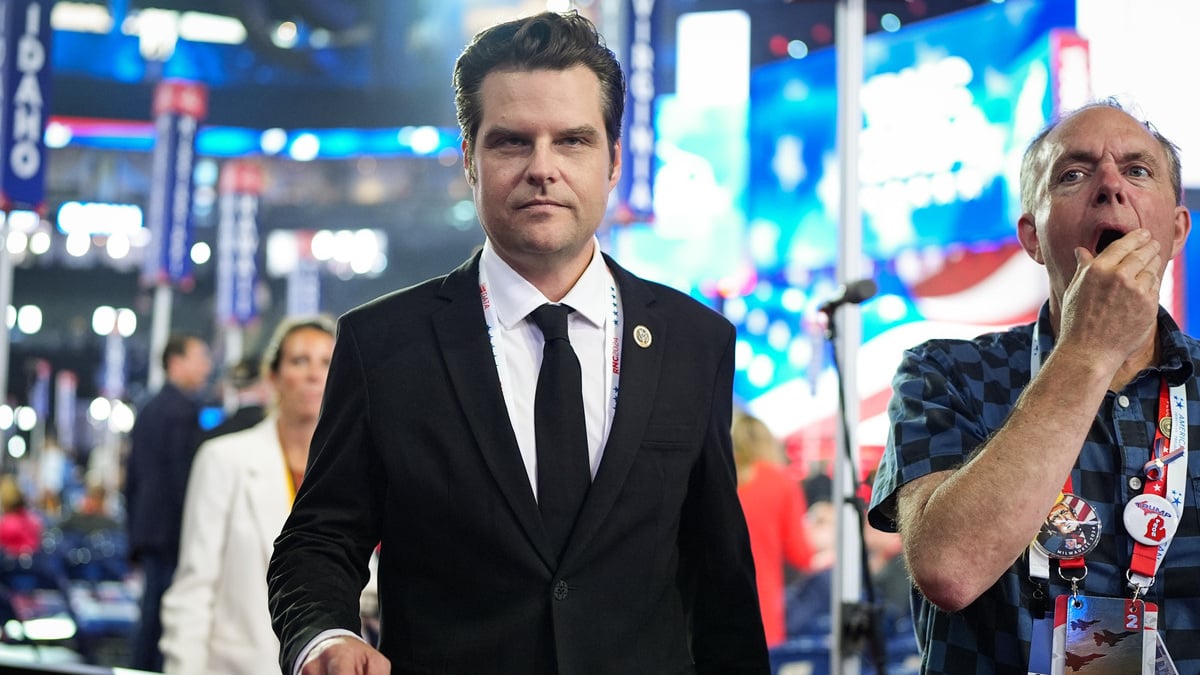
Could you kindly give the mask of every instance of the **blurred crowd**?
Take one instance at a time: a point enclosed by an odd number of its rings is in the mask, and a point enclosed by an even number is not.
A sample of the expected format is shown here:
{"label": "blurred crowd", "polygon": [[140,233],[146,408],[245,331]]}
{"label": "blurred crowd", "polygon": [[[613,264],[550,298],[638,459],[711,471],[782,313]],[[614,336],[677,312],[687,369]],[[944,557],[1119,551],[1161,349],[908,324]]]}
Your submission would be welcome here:
{"label": "blurred crowd", "polygon": [[[109,439],[114,445],[79,455],[47,433],[25,457],[0,474],[0,656],[30,654],[32,660],[74,662],[176,673],[253,673],[274,671],[279,649],[267,613],[265,570],[272,546],[303,477],[333,347],[334,322],[325,316],[284,318],[260,353],[215,369],[206,342],[193,335],[170,336],[162,352],[165,385],[141,406],[130,437]],[[219,390],[225,392],[222,422],[202,428],[200,412]],[[376,604],[370,587],[363,597],[366,622],[375,621]]]}
{"label": "blurred crowd", "polygon": [[[786,458],[782,443],[760,419],[745,413],[735,416],[732,435],[739,495],[748,525],[768,646],[780,653],[793,649],[801,653],[828,651],[833,628],[833,569],[839,557],[831,467],[825,461],[808,465]],[[891,661],[903,662],[917,653],[910,613],[911,582],[904,565],[900,535],[875,529],[864,522],[859,545],[864,554],[866,573],[861,581],[864,605],[873,619],[872,628]]]}

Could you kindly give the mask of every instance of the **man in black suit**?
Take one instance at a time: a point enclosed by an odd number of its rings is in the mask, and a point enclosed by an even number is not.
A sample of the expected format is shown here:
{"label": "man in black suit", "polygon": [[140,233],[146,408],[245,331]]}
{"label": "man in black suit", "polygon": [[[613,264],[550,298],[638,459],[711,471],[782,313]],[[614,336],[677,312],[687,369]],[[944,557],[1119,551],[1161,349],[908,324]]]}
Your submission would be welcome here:
{"label": "man in black suit", "polygon": [[[285,673],[428,673],[601,675],[768,674],[769,668],[746,529],[737,498],[730,437],[735,331],[724,318],[676,290],[637,278],[600,252],[595,234],[620,173],[620,129],[625,87],[619,65],[586,18],[547,13],[485,29],[459,57],[454,77],[466,172],[486,239],[483,249],[447,275],[377,299],[342,316],[306,478],[277,543],[269,572],[271,610]],[[557,419],[546,419],[540,374],[563,364],[561,351],[550,354],[563,337],[540,318],[547,305],[563,306],[570,350],[578,357],[572,395],[581,393],[577,456],[569,444],[544,440]],[[359,595],[375,543],[379,542],[380,651],[359,640]],[[577,460],[577,472],[558,468]]]}
{"label": "man in black suit", "polygon": [[207,343],[195,335],[174,335],[169,337],[161,356],[166,381],[161,388],[139,411],[132,430],[130,450],[125,473],[124,494],[131,559],[140,567],[144,580],[139,623],[134,635],[130,667],[151,671],[162,670],[162,657],[157,645],[161,634],[159,607],[162,595],[171,582],[178,557],[184,495],[194,454],[200,440],[199,405],[194,397],[206,386],[212,365]]}

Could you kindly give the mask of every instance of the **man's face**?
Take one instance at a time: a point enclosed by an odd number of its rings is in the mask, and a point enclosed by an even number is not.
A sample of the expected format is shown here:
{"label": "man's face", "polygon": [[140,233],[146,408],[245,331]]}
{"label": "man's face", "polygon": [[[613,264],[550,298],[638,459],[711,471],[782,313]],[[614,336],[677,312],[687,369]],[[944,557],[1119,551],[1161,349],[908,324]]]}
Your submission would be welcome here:
{"label": "man's face", "polygon": [[1049,516],[1048,521],[1062,534],[1069,534],[1078,529],[1079,523],[1071,509],[1062,503],[1058,503],[1052,510]]}
{"label": "man's face", "polygon": [[211,357],[207,346],[203,341],[196,339],[189,339],[187,343],[183,354],[175,360],[172,381],[180,388],[186,391],[198,391],[204,387],[212,368]]}
{"label": "man's face", "polygon": [[619,178],[619,145],[612,161],[602,113],[600,82],[594,73],[582,65],[563,70],[495,71],[485,77],[479,92],[482,115],[472,156],[464,161],[474,164],[473,195],[481,224],[500,257],[522,274],[589,260],[592,238],[604,215],[609,194]]}
{"label": "man's face", "polygon": [[1043,147],[1041,179],[1044,185],[1035,214],[1023,214],[1019,225],[1021,242],[1032,257],[1047,267],[1052,293],[1061,298],[1074,275],[1077,267],[1075,247],[1082,247],[1096,254],[1115,239],[1135,229],[1146,228],[1161,245],[1164,265],[1180,251],[1191,224],[1185,208],[1178,206],[1172,189],[1168,160],[1164,149],[1142,124],[1118,109],[1103,107],[1086,109],[1065,121],[1048,136]]}

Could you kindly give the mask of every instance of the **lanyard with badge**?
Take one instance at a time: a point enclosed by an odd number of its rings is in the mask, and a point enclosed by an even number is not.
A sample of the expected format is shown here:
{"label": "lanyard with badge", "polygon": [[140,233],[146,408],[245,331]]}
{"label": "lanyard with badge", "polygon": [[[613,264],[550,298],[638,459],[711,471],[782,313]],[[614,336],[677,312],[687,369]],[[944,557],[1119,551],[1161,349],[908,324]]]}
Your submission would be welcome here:
{"label": "lanyard with badge", "polygon": [[[1057,561],[1057,574],[1071,585],[1071,592],[1055,599],[1053,616],[1033,611],[1029,673],[1056,675],[1080,672],[1140,673],[1144,675],[1178,675],[1157,628],[1157,606],[1141,599],[1153,582],[1182,514],[1187,477],[1187,431],[1186,394],[1183,384],[1169,388],[1164,380],[1159,394],[1158,419],[1150,460],[1144,465],[1140,493],[1127,503],[1122,516],[1125,529],[1135,544],[1127,576],[1130,598],[1111,598],[1085,595],[1079,591],[1087,574],[1085,557],[1100,541],[1101,523],[1093,506],[1074,492],[1070,475],[1029,549],[1030,579],[1035,583],[1035,600],[1045,601],[1051,560]],[[1031,380],[1041,366],[1040,324],[1035,324],[1031,352]]]}

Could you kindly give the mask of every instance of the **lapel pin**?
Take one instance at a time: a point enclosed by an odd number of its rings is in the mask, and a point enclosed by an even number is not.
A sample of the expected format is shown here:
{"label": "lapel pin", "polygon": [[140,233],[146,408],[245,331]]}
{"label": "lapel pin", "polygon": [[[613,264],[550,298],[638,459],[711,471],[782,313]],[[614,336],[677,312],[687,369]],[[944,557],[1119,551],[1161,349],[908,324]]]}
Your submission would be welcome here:
{"label": "lapel pin", "polygon": [[637,325],[633,331],[633,336],[637,345],[642,348],[647,348],[651,345],[652,339],[652,335],[649,329],[643,325]]}

